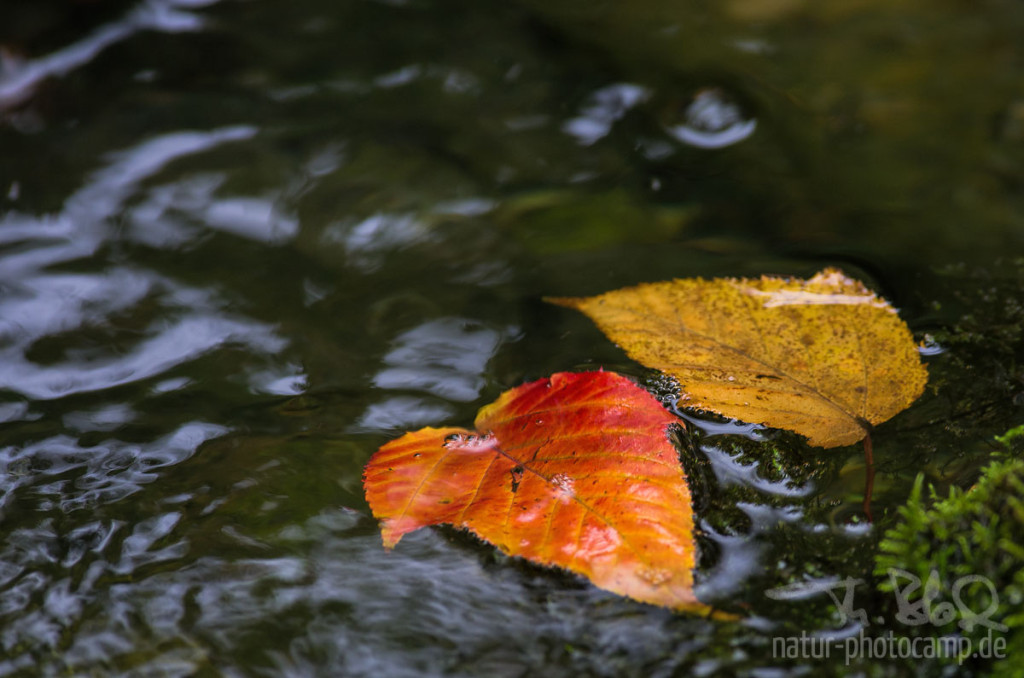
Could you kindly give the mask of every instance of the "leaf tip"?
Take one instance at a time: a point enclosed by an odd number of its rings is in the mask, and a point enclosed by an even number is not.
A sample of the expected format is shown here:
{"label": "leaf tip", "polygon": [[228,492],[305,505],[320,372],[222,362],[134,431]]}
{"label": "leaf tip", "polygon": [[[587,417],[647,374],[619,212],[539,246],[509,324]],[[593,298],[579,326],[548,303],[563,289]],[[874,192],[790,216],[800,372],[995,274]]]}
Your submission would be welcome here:
{"label": "leaf tip", "polygon": [[382,544],[386,550],[392,550],[406,534],[415,530],[423,526],[420,522],[406,518],[383,518],[380,524]]}

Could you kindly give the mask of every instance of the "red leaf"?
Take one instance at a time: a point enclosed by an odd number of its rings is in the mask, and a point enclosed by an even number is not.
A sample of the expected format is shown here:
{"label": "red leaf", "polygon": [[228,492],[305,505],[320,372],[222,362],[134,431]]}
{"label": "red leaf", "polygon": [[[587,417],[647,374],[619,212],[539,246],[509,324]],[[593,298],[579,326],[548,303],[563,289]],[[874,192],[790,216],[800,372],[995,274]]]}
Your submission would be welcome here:
{"label": "red leaf", "polygon": [[367,498],[374,515],[381,520],[384,545],[392,548],[404,534],[424,526],[445,523],[467,528],[505,552],[546,565],[559,566],[588,577],[596,586],[646,602],[690,611],[711,612],[694,596],[692,572],[696,555],[690,494],[674,447],[667,438],[667,428],[678,421],[649,394],[624,377],[609,372],[561,373],[508,391],[478,413],[475,433],[459,428],[425,428],[383,445],[369,462],[363,475]]}

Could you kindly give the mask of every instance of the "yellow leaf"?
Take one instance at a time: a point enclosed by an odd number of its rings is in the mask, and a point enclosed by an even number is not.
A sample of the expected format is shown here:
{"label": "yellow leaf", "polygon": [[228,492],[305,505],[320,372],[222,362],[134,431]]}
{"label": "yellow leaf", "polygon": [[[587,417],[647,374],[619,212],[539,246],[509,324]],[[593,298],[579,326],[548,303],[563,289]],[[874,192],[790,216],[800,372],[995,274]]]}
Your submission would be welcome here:
{"label": "yellow leaf", "polygon": [[852,444],[864,438],[872,426],[885,421],[910,405],[922,393],[928,377],[909,329],[887,302],[836,269],[826,269],[809,280],[763,277],[759,279],[684,279],[635,286],[588,298],[555,298],[548,301],[584,312],[636,361],[678,377],[684,392],[682,405],[716,412],[732,418],[791,430],[807,437],[811,445],[830,447]]}

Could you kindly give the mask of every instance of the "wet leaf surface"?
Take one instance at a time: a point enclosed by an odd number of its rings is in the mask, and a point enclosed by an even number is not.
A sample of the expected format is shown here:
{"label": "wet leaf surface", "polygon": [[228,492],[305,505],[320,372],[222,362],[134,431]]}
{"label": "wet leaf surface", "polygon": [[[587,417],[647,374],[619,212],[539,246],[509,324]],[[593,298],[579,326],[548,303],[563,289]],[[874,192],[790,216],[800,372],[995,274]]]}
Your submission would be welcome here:
{"label": "wet leaf surface", "polygon": [[694,596],[692,572],[696,556],[690,493],[667,429],[679,420],[663,409],[656,399],[624,377],[608,372],[561,373],[508,391],[477,415],[475,432],[459,428],[424,428],[384,445],[369,461],[364,476],[367,498],[375,516],[381,519],[384,544],[392,548],[403,535],[424,526],[445,523],[466,528],[510,554],[542,564],[562,567],[588,577],[595,585],[641,601],[696,612],[711,612]]}
{"label": "wet leaf surface", "polygon": [[807,437],[812,445],[831,448],[860,441],[872,426],[887,420],[919,398],[928,379],[910,331],[892,307],[861,284],[835,269],[827,269],[808,280],[765,277],[758,279],[679,279],[669,282],[644,284],[588,298],[557,298],[550,301],[584,312],[635,360],[679,378],[686,406],[708,410],[741,420],[791,430]]}

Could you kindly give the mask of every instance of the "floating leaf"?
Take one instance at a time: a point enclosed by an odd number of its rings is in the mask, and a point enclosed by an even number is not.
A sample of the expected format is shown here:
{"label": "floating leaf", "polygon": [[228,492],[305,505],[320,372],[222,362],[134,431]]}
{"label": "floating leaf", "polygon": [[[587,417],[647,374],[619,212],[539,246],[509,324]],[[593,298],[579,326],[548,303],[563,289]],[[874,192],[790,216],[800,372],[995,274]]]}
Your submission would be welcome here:
{"label": "floating leaf", "polygon": [[922,393],[928,377],[909,329],[887,302],[836,269],[826,269],[809,280],[763,277],[759,279],[687,279],[640,285],[588,298],[557,298],[549,301],[584,312],[635,360],[678,377],[688,401],[683,404],[746,421],[792,430],[807,437],[811,445],[831,447],[856,443],[874,426],[908,407]]}
{"label": "floating leaf", "polygon": [[506,392],[478,413],[475,433],[461,428],[427,428],[408,434],[381,447],[369,461],[363,478],[370,509],[381,520],[384,545],[392,548],[404,534],[424,526],[445,523],[467,528],[507,553],[546,565],[558,566],[588,577],[597,586],[642,601],[688,611],[711,612],[692,593],[696,552],[690,495],[675,449],[668,439],[668,427],[677,421],[654,397],[622,376],[607,372],[560,373]]}

